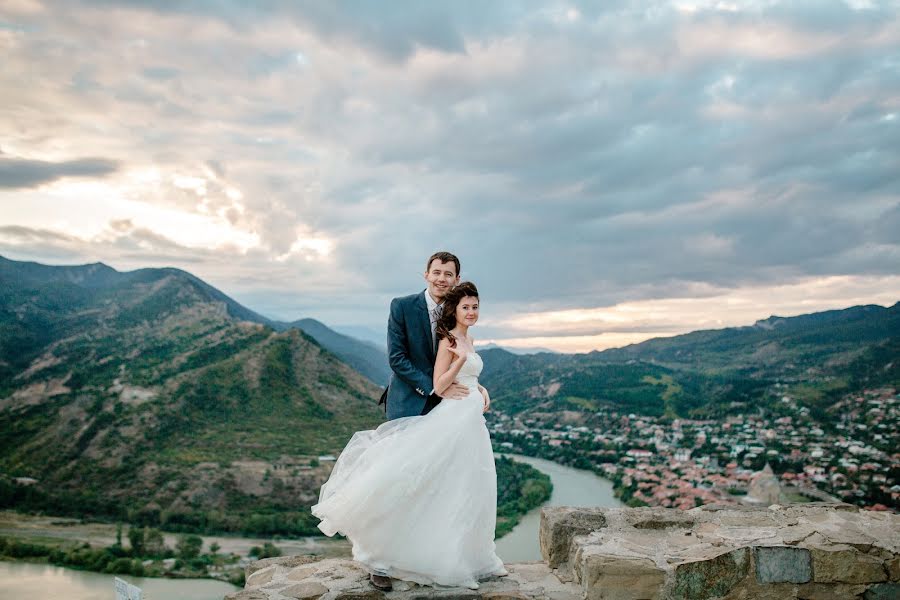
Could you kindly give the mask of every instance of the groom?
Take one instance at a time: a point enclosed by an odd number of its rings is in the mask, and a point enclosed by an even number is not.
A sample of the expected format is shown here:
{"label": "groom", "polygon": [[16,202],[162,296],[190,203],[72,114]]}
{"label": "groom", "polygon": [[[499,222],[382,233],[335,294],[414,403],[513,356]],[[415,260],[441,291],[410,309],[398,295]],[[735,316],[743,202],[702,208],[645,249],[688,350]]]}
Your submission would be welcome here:
{"label": "groom", "polygon": [[[427,286],[423,292],[393,299],[390,308],[387,336],[389,362],[392,372],[391,379],[379,403],[386,403],[386,416],[388,420],[426,414],[441,401],[442,397],[434,393],[433,380],[433,371],[436,355],[437,341],[435,331],[444,298],[449,291],[460,282],[460,263],[456,256],[448,252],[437,252],[428,259],[424,276]],[[390,578],[372,572],[369,579],[375,587],[383,591],[390,591],[392,587]],[[460,399],[467,395],[469,389],[455,382],[444,393],[443,398]]]}

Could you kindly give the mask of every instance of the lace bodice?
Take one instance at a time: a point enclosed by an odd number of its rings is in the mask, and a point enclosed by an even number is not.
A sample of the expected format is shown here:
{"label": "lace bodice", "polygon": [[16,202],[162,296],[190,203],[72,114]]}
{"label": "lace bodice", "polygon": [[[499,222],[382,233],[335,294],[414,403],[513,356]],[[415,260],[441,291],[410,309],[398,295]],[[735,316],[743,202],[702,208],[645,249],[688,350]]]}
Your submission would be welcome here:
{"label": "lace bodice", "polygon": [[478,382],[478,378],[483,368],[483,362],[479,354],[475,352],[469,352],[465,363],[460,370],[457,376],[457,381],[462,384],[470,388],[477,388]]}

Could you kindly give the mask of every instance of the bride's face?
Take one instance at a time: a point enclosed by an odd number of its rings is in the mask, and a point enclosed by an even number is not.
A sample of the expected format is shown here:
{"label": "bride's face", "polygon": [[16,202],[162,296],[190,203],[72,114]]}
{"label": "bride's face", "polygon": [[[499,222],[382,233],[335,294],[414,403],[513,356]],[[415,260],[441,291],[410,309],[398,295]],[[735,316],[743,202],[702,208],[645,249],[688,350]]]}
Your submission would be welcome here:
{"label": "bride's face", "polygon": [[462,298],[457,306],[456,313],[456,321],[467,326],[472,326],[477,322],[479,315],[479,299],[476,297],[471,297],[467,296]]}

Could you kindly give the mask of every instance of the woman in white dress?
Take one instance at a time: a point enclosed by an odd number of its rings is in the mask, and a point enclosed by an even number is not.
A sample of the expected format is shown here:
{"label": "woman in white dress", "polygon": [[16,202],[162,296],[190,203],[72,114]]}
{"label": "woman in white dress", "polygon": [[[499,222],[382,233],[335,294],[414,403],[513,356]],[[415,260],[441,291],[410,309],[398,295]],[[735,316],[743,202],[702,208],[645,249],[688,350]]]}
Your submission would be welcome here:
{"label": "woman in white dress", "polygon": [[427,415],[401,418],[384,423],[375,430],[356,432],[342,452],[328,481],[321,487],[319,503],[312,507],[312,513],[321,520],[318,526],[326,535],[343,534],[352,542],[354,559],[374,573],[427,585],[463,586],[476,589],[480,578],[507,574],[495,551],[494,536],[496,521],[496,474],[490,438],[483,415],[491,403],[487,391],[477,381],[483,365],[467,329],[478,321],[479,303],[477,287],[466,281],[447,294],[436,332],[440,339],[434,371],[435,393],[440,395],[454,380],[470,388],[470,394],[461,400],[444,399]]}

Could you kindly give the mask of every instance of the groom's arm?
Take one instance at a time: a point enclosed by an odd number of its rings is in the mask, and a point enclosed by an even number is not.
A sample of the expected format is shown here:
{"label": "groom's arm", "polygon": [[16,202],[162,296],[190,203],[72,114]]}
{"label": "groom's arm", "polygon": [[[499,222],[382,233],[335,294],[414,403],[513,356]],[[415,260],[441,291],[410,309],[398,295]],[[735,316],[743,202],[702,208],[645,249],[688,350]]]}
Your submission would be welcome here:
{"label": "groom's arm", "polygon": [[395,298],[391,303],[388,324],[388,344],[389,364],[393,372],[404,381],[420,395],[424,397],[428,396],[433,387],[431,378],[413,365],[409,357],[409,342],[406,322],[399,299]]}

